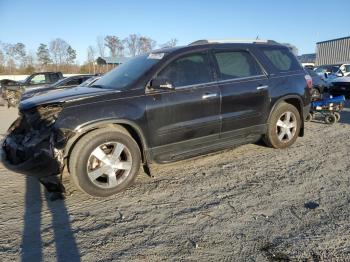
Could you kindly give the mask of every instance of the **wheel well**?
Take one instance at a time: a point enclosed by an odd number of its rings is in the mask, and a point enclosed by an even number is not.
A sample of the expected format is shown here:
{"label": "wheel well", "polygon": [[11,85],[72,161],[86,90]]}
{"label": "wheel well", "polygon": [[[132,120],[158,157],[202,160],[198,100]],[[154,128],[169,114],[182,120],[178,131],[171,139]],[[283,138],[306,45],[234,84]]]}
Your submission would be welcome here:
{"label": "wheel well", "polygon": [[97,129],[102,129],[107,127],[120,126],[126,129],[126,130],[136,142],[140,148],[142,163],[146,163],[146,157],[144,149],[145,149],[141,138],[137,131],[130,125],[126,124],[113,123],[111,124],[102,124],[93,128],[87,130],[82,134],[77,137],[68,148],[68,153],[66,154],[67,160],[67,166],[69,171],[69,161],[68,159],[73,149],[78,141],[87,134]]}
{"label": "wheel well", "polygon": [[141,138],[137,131],[131,126],[127,124],[116,124],[114,125],[119,125],[125,128],[136,142],[138,145],[140,149],[141,155],[142,163],[146,162],[146,159],[144,150],[144,146]]}
{"label": "wheel well", "polygon": [[289,98],[284,100],[285,102],[290,104],[297,108],[299,112],[301,118],[303,118],[301,104],[300,105],[300,100],[296,98]]}
{"label": "wheel well", "polygon": [[304,120],[303,109],[300,100],[296,98],[288,98],[284,100],[285,102],[290,104],[297,108],[298,111],[300,116],[301,122],[302,123],[301,126],[299,134],[300,137],[303,137],[304,135]]}

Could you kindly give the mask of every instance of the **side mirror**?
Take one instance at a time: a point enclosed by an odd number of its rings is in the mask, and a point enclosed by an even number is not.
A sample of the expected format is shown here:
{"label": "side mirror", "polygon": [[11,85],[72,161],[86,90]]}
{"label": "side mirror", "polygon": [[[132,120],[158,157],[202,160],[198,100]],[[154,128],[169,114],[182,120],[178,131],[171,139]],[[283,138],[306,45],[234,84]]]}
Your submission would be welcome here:
{"label": "side mirror", "polygon": [[171,84],[169,80],[161,78],[156,78],[151,81],[150,88],[154,89],[163,90],[173,90],[175,89],[172,84]]}

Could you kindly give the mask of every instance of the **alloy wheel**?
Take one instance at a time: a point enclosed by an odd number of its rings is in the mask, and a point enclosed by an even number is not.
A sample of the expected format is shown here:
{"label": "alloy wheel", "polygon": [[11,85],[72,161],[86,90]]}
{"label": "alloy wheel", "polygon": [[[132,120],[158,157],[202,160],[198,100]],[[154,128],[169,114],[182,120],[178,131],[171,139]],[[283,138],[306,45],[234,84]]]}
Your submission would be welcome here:
{"label": "alloy wheel", "polygon": [[286,143],[290,141],[294,138],[296,132],[297,126],[297,122],[295,114],[293,112],[287,111],[282,114],[279,118],[276,125],[276,130],[279,141]]}
{"label": "alloy wheel", "polygon": [[113,188],[117,186],[123,182],[127,178],[130,173],[132,166],[132,157],[129,149],[123,144],[119,142],[108,142],[100,145],[93,150],[89,157],[87,165],[87,173],[88,177],[91,182],[99,187],[104,188]]}

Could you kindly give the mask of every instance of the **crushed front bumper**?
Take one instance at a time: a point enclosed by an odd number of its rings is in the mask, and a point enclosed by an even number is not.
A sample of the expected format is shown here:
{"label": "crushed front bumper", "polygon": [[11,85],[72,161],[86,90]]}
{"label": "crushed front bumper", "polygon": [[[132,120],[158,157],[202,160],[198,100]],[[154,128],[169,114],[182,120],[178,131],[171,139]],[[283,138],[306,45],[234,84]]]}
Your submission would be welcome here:
{"label": "crushed front bumper", "polygon": [[11,126],[8,131],[8,134],[2,142],[1,153],[1,160],[5,167],[15,172],[37,177],[39,179],[44,177],[53,176],[61,173],[64,167],[63,150],[56,147],[57,133],[54,127],[54,115],[50,116],[42,114],[42,110],[36,110],[39,112],[31,112],[31,115],[21,115]]}

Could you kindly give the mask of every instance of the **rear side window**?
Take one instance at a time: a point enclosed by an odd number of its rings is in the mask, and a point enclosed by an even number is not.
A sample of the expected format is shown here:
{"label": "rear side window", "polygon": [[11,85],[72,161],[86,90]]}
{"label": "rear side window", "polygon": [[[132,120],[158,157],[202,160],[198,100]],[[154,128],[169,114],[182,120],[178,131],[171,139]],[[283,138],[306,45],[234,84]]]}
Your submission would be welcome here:
{"label": "rear side window", "polygon": [[198,84],[207,83],[212,81],[211,76],[211,72],[209,66],[207,53],[197,53],[184,56],[173,61],[161,71],[158,75],[159,78],[167,79],[171,82],[174,87],[178,87]]}
{"label": "rear side window", "polygon": [[220,80],[225,80],[238,78],[254,76],[262,74],[261,68],[252,56],[248,52],[244,51],[226,51],[224,52],[215,52],[215,57],[217,61],[218,66],[220,75]]}
{"label": "rear side window", "polygon": [[262,50],[264,54],[270,61],[277,71],[283,72],[286,71],[292,71],[301,69],[301,68],[299,64],[293,54],[286,48],[262,48]]}

